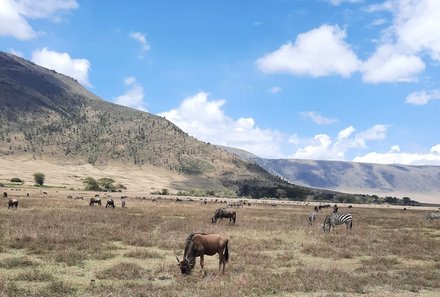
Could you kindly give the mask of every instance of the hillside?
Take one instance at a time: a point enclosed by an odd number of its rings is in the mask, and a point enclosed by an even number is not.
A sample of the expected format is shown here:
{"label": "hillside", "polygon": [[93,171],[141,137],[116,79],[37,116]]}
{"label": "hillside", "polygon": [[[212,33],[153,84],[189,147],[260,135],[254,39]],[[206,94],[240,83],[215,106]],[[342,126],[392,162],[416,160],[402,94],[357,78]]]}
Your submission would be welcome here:
{"label": "hillside", "polygon": [[243,159],[249,161],[254,162],[274,174],[284,178],[295,184],[311,187],[351,193],[359,193],[396,196],[399,197],[407,196],[420,201],[436,203],[440,203],[440,166],[415,166],[374,164],[338,161],[307,160],[291,159],[266,159],[260,158],[248,152],[232,148],[224,148]]}
{"label": "hillside", "polygon": [[[168,180],[164,180],[163,186],[169,186],[176,190],[186,190],[203,185],[204,189],[239,191],[243,194],[256,194],[261,189],[266,189],[276,196],[303,196],[311,193],[309,189],[288,184],[268,173],[259,166],[242,160],[223,150],[189,136],[175,125],[163,118],[144,112],[110,103],[101,99],[84,88],[75,80],[10,54],[0,52],[0,158],[7,160],[26,160],[32,168],[32,160],[42,161],[61,166],[65,164],[81,166],[85,164],[102,169],[104,175],[106,167],[119,168],[130,175],[130,171],[137,172],[148,171],[151,177],[155,171],[167,172]],[[149,181],[142,178],[139,182],[149,187]],[[183,183],[174,183],[183,179]],[[264,190],[261,195],[267,194]]]}

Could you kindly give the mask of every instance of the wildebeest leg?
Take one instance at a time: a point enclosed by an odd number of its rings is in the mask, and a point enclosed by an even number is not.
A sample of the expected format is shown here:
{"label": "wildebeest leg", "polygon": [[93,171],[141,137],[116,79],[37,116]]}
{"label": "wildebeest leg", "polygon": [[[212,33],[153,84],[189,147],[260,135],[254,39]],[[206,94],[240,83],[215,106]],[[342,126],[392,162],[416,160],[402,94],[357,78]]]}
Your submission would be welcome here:
{"label": "wildebeest leg", "polygon": [[203,252],[200,256],[200,264],[202,271],[202,277],[204,277],[206,275],[204,269],[204,255]]}

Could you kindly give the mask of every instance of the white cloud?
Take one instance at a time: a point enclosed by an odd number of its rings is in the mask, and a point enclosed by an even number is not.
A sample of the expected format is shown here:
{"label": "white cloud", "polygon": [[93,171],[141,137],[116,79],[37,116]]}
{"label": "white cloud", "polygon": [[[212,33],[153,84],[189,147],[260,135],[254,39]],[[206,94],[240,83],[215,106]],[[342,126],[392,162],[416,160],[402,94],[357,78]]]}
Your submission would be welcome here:
{"label": "white cloud", "polygon": [[386,136],[386,125],[376,125],[365,131],[353,135],[356,129],[352,126],[347,127],[339,132],[335,140],[333,140],[329,135],[323,134],[318,134],[304,147],[297,150],[290,158],[307,159],[334,160],[346,160],[346,155],[349,150],[356,149],[365,149],[367,141],[372,141],[384,139]]}
{"label": "white cloud", "polygon": [[74,0],[41,0],[37,1],[33,0],[0,0],[0,35],[13,37],[20,40],[28,40],[36,37],[38,34],[29,23],[27,19],[50,19],[53,21],[59,21],[61,17],[57,14],[61,11],[65,11],[78,8],[78,3]]}
{"label": "white cloud", "polygon": [[308,75],[314,77],[318,77],[327,76],[335,74],[347,77],[359,69],[360,62],[355,54],[344,40],[346,36],[346,32],[337,26],[323,25],[320,27],[298,35],[294,44],[289,41],[277,50],[258,59],[256,63],[260,70],[267,73],[290,73],[294,75]]}
{"label": "white cloud", "polygon": [[417,80],[417,75],[424,71],[425,67],[425,63],[418,56],[410,54],[403,54],[390,45],[381,45],[376,51],[367,61],[363,63],[362,69],[363,73],[363,80],[370,83],[393,82],[409,82]]}
{"label": "white cloud", "polygon": [[436,0],[402,0],[398,1],[393,1],[395,7],[393,11],[395,17],[395,21],[393,29],[398,43],[402,44],[409,48],[414,52],[420,52],[425,51],[430,54],[432,59],[440,62],[440,1]]}
{"label": "white cloud", "polygon": [[428,91],[422,90],[424,91],[419,91],[411,93],[406,97],[405,103],[409,104],[418,105],[425,105],[430,101],[435,100],[439,100],[440,98],[440,90],[434,90]]}
{"label": "white cloud", "polygon": [[145,34],[143,34],[139,32],[131,32],[129,36],[133,39],[137,41],[141,44],[143,52],[144,51],[148,51],[150,48],[150,46],[146,38]]}
{"label": "white cloud", "polygon": [[437,144],[430,149],[430,152],[420,153],[404,153],[399,150],[393,150],[393,147],[389,152],[385,153],[371,152],[365,155],[354,158],[354,162],[374,163],[385,164],[393,164],[416,165],[440,165],[440,144]]}
{"label": "white cloud", "polygon": [[90,62],[86,59],[72,59],[68,53],[63,53],[52,51],[47,48],[42,49],[33,51],[31,60],[35,63],[39,65],[56,71],[63,74],[74,78],[82,84],[87,86],[91,86],[90,82],[88,77],[90,68]]}
{"label": "white cloud", "polygon": [[116,98],[114,102],[118,104],[144,111],[147,111],[144,101],[144,89],[137,81],[135,77],[129,77],[124,80],[125,86],[129,88],[126,93]]}
{"label": "white cloud", "polygon": [[353,126],[350,126],[342,130],[338,133],[338,140],[348,139],[349,135],[350,137],[355,130],[355,128]]}
{"label": "white cloud", "polygon": [[329,3],[335,6],[337,6],[345,2],[350,3],[360,3],[364,1],[362,0],[328,0]]}
{"label": "white cloud", "polygon": [[393,153],[400,152],[401,150],[399,146],[397,145],[395,145],[391,147],[389,153]]}
{"label": "white cloud", "polygon": [[276,94],[280,92],[281,92],[282,88],[281,90],[281,87],[277,86],[275,86],[273,87],[269,89],[268,88],[268,92],[273,93],[271,94]]}
{"label": "white cloud", "polygon": [[313,111],[308,111],[310,112],[301,112],[300,114],[305,117],[309,118],[315,123],[319,125],[329,125],[338,122],[338,120],[324,117]]}
{"label": "white cloud", "polygon": [[370,5],[367,9],[368,12],[386,11],[392,13],[393,17],[392,25],[383,33],[382,40],[376,51],[363,67],[364,76],[363,77],[364,81],[376,83],[381,82],[407,82],[416,81],[419,74],[425,70],[425,64],[420,57],[428,55],[435,61],[440,61],[440,21],[440,1],[436,0],[389,0],[382,3]]}
{"label": "white cloud", "polygon": [[280,144],[282,141],[282,136],[280,132],[267,129],[260,129],[256,124],[254,119],[249,117],[243,117],[236,120],[226,116],[222,108],[226,100],[209,100],[207,92],[200,92],[192,96],[184,99],[178,108],[165,112],[159,114],[172,122],[186,132],[200,140],[220,145],[229,146],[246,150],[259,156],[273,158],[282,156]]}

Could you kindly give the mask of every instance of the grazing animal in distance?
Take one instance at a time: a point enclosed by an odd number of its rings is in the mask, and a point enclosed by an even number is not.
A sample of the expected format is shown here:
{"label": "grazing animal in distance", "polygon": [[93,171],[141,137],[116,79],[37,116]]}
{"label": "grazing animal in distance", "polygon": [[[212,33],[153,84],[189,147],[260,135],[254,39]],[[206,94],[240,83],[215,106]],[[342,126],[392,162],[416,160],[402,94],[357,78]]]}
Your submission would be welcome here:
{"label": "grazing animal in distance", "polygon": [[176,204],[178,202],[182,202],[182,199],[178,198],[176,198]]}
{"label": "grazing animal in distance", "polygon": [[8,204],[8,209],[15,208],[17,209],[18,207],[18,200],[14,199],[9,199]]}
{"label": "grazing animal in distance", "polygon": [[216,223],[218,219],[222,219],[221,220],[223,224],[223,218],[229,218],[229,224],[235,224],[236,220],[236,211],[231,209],[225,208],[218,208],[215,212],[214,216],[215,217],[211,218],[211,223],[214,224]]}
{"label": "grazing animal in distance", "polygon": [[335,225],[345,224],[346,226],[346,232],[352,230],[352,215],[347,213],[333,213],[325,217],[324,224],[321,224],[322,230],[325,232],[331,233],[330,232],[332,226],[334,232]]}
{"label": "grazing animal in distance", "polygon": [[219,254],[219,272],[223,264],[222,275],[225,271],[225,266],[229,259],[228,238],[227,238],[219,234],[191,233],[187,238],[185,242],[184,257],[181,262],[176,255],[176,257],[182,274],[189,275],[194,267],[196,262],[196,257],[200,257],[200,264],[202,271],[202,276],[206,275],[204,268],[204,255],[208,255],[211,256],[217,253]]}
{"label": "grazing animal in distance", "polygon": [[435,220],[440,219],[440,212],[430,212],[432,213],[428,213],[425,217],[426,222],[427,221],[431,221]]}
{"label": "grazing animal in distance", "polygon": [[333,213],[337,213],[338,211],[338,207],[336,203],[333,208]]}
{"label": "grazing animal in distance", "polygon": [[[126,207],[126,204],[127,196],[121,196],[121,207],[124,208]],[[143,200],[145,198],[144,196]]]}
{"label": "grazing animal in distance", "polygon": [[8,196],[7,192],[3,192],[3,198],[7,198]]}
{"label": "grazing animal in distance", "polygon": [[114,208],[113,209],[115,208],[115,204],[113,199],[111,197],[109,200],[108,198],[105,208],[110,207]]}
{"label": "grazing animal in distance", "polygon": [[308,217],[308,223],[310,226],[314,225],[316,218],[317,211],[313,211],[315,212],[310,213]]}
{"label": "grazing animal in distance", "polygon": [[98,204],[99,206],[103,205],[101,203],[101,199],[99,198],[92,197],[90,200],[90,201],[89,205],[91,206],[95,206],[93,205]]}

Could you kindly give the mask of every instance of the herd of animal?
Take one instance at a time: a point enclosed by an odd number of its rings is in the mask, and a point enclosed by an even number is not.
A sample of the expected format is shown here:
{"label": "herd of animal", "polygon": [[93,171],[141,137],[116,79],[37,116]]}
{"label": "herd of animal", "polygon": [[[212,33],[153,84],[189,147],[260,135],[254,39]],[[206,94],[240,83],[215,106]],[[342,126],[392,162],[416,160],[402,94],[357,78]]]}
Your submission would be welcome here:
{"label": "herd of animal", "polygon": [[[189,275],[194,267],[196,262],[196,258],[200,257],[200,264],[203,276],[206,274],[204,270],[204,256],[207,255],[211,256],[217,254],[219,255],[219,268],[224,274],[226,264],[229,260],[229,251],[228,247],[229,239],[221,234],[191,233],[185,241],[183,261],[176,258],[182,274]],[[330,234],[332,227],[334,231],[336,225],[346,224],[346,233],[352,231],[353,221],[353,216],[349,213],[339,213],[337,204],[335,204],[331,213],[326,216],[321,227],[322,231]],[[239,201],[237,202],[229,202],[226,207],[216,209],[214,215],[211,219],[211,224],[216,224],[218,220],[229,219],[229,224],[236,224],[237,213],[232,207],[242,207],[247,204],[250,206],[250,203]],[[330,204],[315,206],[313,212],[308,215],[307,221],[310,226],[314,225],[319,211],[324,208],[331,208]],[[440,220],[440,211],[427,213],[424,218],[427,221]],[[90,198],[89,205],[92,206],[97,205],[102,206],[101,198],[96,194],[95,197]],[[8,209],[18,208],[18,199],[8,199]],[[107,198],[105,208],[115,208],[115,202],[113,198]],[[127,196],[121,196],[121,206],[126,207]],[[83,197],[77,197],[67,196],[68,199],[79,199],[83,200]],[[8,198],[7,192],[3,192],[3,198]],[[182,202],[183,199],[177,198],[176,202]],[[151,201],[157,202],[156,198]],[[202,200],[206,204],[207,200]],[[349,208],[353,207],[350,204]]]}

